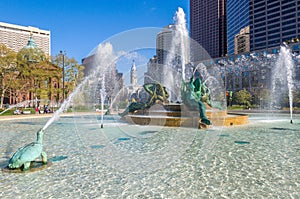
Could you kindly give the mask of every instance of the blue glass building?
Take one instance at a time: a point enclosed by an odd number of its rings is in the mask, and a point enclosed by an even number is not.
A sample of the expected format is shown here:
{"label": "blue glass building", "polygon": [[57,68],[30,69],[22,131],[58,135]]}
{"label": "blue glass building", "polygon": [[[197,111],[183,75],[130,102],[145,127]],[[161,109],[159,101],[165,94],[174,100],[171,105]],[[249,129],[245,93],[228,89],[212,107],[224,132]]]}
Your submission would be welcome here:
{"label": "blue glass building", "polygon": [[[227,47],[226,14],[226,0],[190,0],[190,30],[191,38],[207,51],[211,57],[216,58],[216,57],[225,56],[227,53]],[[198,61],[200,59],[194,58]],[[197,51],[194,48],[193,51]]]}
{"label": "blue glass building", "polygon": [[300,0],[227,0],[227,22],[228,54],[234,54],[234,38],[236,34],[238,34],[241,29],[249,25],[250,27],[250,51],[266,49],[278,46],[284,42],[291,39],[300,37]]}
{"label": "blue glass building", "polygon": [[244,27],[249,26],[250,23],[249,18],[249,9],[250,1],[248,0],[227,0],[227,36],[228,50],[228,54],[234,54],[234,41],[235,35],[239,33],[241,29],[246,28]]}
{"label": "blue glass building", "polygon": [[270,48],[277,46],[286,41],[300,36],[300,0],[250,0],[250,50],[253,51]]}

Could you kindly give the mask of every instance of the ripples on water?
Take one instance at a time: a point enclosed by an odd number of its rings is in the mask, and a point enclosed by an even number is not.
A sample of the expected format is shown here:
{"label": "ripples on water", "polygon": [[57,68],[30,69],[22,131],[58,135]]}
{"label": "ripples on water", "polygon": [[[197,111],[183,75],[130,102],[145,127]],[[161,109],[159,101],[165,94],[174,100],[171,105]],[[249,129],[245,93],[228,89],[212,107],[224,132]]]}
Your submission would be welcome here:
{"label": "ripples on water", "polygon": [[[201,198],[209,197],[216,198],[275,198],[299,198],[299,156],[300,120],[296,117],[293,124],[283,121],[256,122],[240,127],[215,128],[203,130],[184,128],[169,128],[142,126],[129,126],[122,122],[118,123],[110,119],[105,121],[104,129],[100,129],[96,119],[86,117],[86,119],[62,118],[47,129],[44,138],[44,148],[53,165],[41,171],[24,174],[17,174],[1,173],[0,198],[11,198],[17,196],[28,198],[93,197],[126,198]],[[20,147],[36,139],[36,131],[44,125],[47,119],[40,120],[25,120],[0,122],[0,165],[3,167],[14,152]]]}

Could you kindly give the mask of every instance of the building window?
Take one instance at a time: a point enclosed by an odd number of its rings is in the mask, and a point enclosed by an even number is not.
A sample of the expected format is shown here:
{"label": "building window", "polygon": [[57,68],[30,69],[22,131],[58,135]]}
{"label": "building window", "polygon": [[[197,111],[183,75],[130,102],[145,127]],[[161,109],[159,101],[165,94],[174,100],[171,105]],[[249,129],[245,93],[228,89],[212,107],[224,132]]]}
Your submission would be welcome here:
{"label": "building window", "polygon": [[282,22],[282,25],[287,25],[296,23],[296,19],[293,19],[288,21]]}
{"label": "building window", "polygon": [[280,27],[280,24],[274,24],[269,26],[268,25],[268,29],[277,28],[275,27]]}
{"label": "building window", "polygon": [[266,42],[262,42],[262,43],[257,44],[254,46],[259,47],[266,46]]}
{"label": "building window", "polygon": [[[290,26],[284,27],[283,26],[282,31],[284,31],[292,29],[296,29],[296,25],[292,25]],[[294,30],[294,32],[295,32],[295,31]]]}
{"label": "building window", "polygon": [[[268,9],[275,7],[280,6],[280,2],[277,2],[273,4],[271,4],[271,2],[269,4],[268,2],[268,7],[267,5]],[[272,3],[273,2],[275,1],[272,1]]]}
{"label": "building window", "polygon": [[262,32],[262,33],[255,34],[254,37],[259,37],[267,35],[266,34],[266,32]]}
{"label": "building window", "polygon": [[296,34],[296,31],[294,30],[292,31],[282,33],[282,36],[288,36],[286,35]]}
{"label": "building window", "polygon": [[282,15],[289,14],[295,12],[296,10],[297,9],[293,8],[288,10],[282,11]]}
{"label": "building window", "polygon": [[[255,29],[255,33],[256,32],[266,31],[266,27],[261,27],[263,28],[259,28]],[[253,34],[253,31],[250,33]],[[250,29],[251,31],[251,26]]]}
{"label": "building window", "polygon": [[275,30],[268,31],[269,36],[270,35],[275,33],[279,33],[280,31],[280,29],[273,29]]}
{"label": "building window", "polygon": [[275,13],[280,11],[280,7],[270,10],[267,11],[267,14],[270,14]]}
{"label": "building window", "polygon": [[280,43],[280,40],[279,39],[275,39],[275,40],[268,41],[268,44],[271,45],[276,44],[276,45]]}
{"label": "building window", "polygon": [[291,14],[291,15],[284,16],[283,15],[282,20],[291,19],[295,18],[297,16],[295,14]]}
{"label": "building window", "polygon": [[280,38],[280,34],[276,34],[274,35],[268,36],[268,40],[270,40],[276,38]]}
{"label": "building window", "polygon": [[[282,6],[282,10],[284,10],[291,7],[295,7],[297,5],[293,2],[290,4]],[[293,8],[294,10],[295,12],[295,8]]]}

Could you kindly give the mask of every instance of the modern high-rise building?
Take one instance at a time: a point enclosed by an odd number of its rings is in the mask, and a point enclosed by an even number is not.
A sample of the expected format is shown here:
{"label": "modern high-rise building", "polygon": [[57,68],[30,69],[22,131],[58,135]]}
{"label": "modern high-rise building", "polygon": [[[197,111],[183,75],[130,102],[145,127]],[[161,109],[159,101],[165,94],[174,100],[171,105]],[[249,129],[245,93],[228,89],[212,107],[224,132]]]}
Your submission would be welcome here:
{"label": "modern high-rise building", "polygon": [[169,53],[170,54],[172,46],[172,41],[174,34],[175,29],[175,25],[171,24],[170,24],[166,26],[157,34],[156,39],[156,55],[153,56],[149,61],[147,65],[147,71],[145,74],[144,79],[144,83],[153,83],[153,81],[155,81],[162,82],[164,78],[163,75],[163,71],[165,63],[166,64]]}
{"label": "modern high-rise building", "polygon": [[236,54],[240,54],[250,52],[250,27],[248,26],[242,29],[241,29],[239,33],[235,35],[234,40],[234,53]]}
{"label": "modern high-rise building", "polygon": [[[213,58],[224,56],[227,54],[227,47],[226,14],[226,0],[190,0],[190,30],[191,38],[200,44],[210,55]],[[194,51],[198,49],[191,49]]]}
{"label": "modern high-rise building", "polygon": [[172,24],[166,26],[157,34],[156,41],[156,53],[158,61],[158,64],[165,64],[167,57],[168,53],[170,53],[171,49],[173,34],[174,36],[175,26]]}
{"label": "modern high-rise building", "polygon": [[286,41],[291,39],[300,37],[300,1],[292,0],[250,0],[249,6],[250,14],[250,50],[253,51],[270,48],[277,46]]}
{"label": "modern high-rise building", "polygon": [[239,35],[240,35],[241,30],[249,26],[250,21],[249,20],[249,9],[250,1],[248,0],[227,0],[227,10],[226,8],[227,14],[227,34],[228,54],[230,55],[235,53],[235,49],[239,48],[235,45],[235,38]]}
{"label": "modern high-rise building", "polygon": [[9,48],[16,52],[17,52],[24,47],[27,43],[31,35],[39,49],[40,48],[45,54],[50,56],[51,53],[50,48],[50,31],[46,30],[42,30],[38,28],[29,26],[28,27],[24,26],[17,25],[1,22],[0,23],[0,43],[4,44]]}

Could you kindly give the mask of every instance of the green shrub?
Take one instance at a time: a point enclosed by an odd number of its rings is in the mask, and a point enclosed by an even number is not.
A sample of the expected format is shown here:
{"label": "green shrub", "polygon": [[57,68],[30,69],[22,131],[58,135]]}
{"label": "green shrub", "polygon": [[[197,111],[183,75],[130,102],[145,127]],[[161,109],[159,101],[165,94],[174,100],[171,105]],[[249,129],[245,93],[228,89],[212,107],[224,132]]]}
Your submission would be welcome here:
{"label": "green shrub", "polygon": [[245,108],[245,106],[241,105],[233,105],[226,108],[229,110],[244,110]]}

